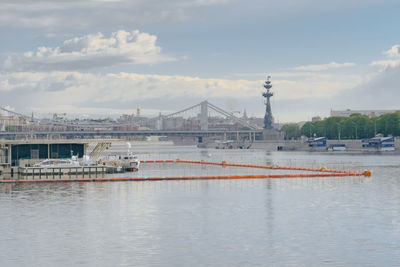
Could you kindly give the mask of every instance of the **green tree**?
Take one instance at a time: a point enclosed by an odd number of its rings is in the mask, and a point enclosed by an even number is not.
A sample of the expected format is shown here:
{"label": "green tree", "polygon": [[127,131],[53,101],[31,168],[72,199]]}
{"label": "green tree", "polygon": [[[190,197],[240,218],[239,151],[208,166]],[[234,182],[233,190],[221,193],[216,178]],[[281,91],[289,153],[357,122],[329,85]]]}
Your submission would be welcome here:
{"label": "green tree", "polygon": [[330,139],[341,139],[355,139],[370,138],[375,136],[375,132],[382,134],[385,136],[400,136],[400,111],[382,115],[378,117],[370,118],[368,116],[355,113],[348,117],[330,117],[324,120],[313,122],[307,122],[300,128],[300,134],[308,137],[318,136],[319,137],[324,136]]}
{"label": "green tree", "polygon": [[298,139],[300,136],[300,129],[298,125],[299,124],[293,123],[289,123],[291,124],[286,124],[282,126],[282,130],[284,133],[285,139],[289,140],[292,139]]}
{"label": "green tree", "polygon": [[310,137],[314,135],[313,134],[314,127],[312,122],[307,122],[301,127],[300,132],[300,134],[304,136]]}

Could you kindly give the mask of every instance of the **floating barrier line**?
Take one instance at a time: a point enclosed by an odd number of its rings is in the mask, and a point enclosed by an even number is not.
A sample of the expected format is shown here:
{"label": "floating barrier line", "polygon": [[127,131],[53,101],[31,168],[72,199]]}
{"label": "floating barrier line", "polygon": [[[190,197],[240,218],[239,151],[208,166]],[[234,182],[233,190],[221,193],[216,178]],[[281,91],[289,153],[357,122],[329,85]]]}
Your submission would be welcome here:
{"label": "floating barrier line", "polygon": [[175,180],[219,180],[226,179],[224,180],[243,179],[264,179],[269,178],[273,179],[290,178],[312,178],[335,177],[358,176],[362,176],[362,174],[353,172],[354,173],[326,173],[304,174],[281,174],[259,175],[232,175],[210,176],[184,176],[150,177],[124,177],[102,178],[84,178],[62,179],[35,179],[13,180],[0,180],[0,183],[39,183],[62,182],[100,182],[123,181],[152,181]]}
{"label": "floating barrier line", "polygon": [[327,169],[326,167],[322,167],[318,169],[312,168],[288,167],[276,165],[261,165],[247,164],[233,163],[229,163],[225,161],[219,162],[211,162],[200,160],[202,161],[193,161],[178,159],[176,161],[168,160],[163,161],[161,160],[156,160],[141,161],[141,163],[176,163],[191,164],[214,165],[226,167],[237,167],[254,168],[265,169],[288,170],[292,170],[309,171],[314,172],[335,173],[354,174],[358,174],[359,176],[363,175],[369,177],[372,173],[368,170],[364,172],[357,172],[342,170],[335,170]]}
{"label": "floating barrier line", "polygon": [[318,169],[308,168],[286,167],[275,165],[256,165],[250,164],[228,163],[224,161],[220,162],[192,161],[178,159],[176,160],[151,160],[141,161],[141,163],[163,164],[168,163],[197,164],[238,167],[285,170],[297,170],[315,172],[313,173],[276,174],[260,174],[252,175],[248,174],[242,175],[221,175],[203,176],[199,175],[195,176],[177,176],[155,177],[132,177],[88,178],[72,178],[68,179],[64,178],[58,179],[24,179],[18,180],[14,179],[6,180],[0,180],[0,183],[33,183],[66,182],[99,182],[122,181],[152,181],[175,180],[214,180],[229,179],[227,180],[236,179],[264,179],[269,178],[273,179],[290,178],[312,178],[335,177],[362,176],[369,177],[371,176],[371,171],[367,170],[363,172],[359,172],[339,170],[331,170],[324,167]]}

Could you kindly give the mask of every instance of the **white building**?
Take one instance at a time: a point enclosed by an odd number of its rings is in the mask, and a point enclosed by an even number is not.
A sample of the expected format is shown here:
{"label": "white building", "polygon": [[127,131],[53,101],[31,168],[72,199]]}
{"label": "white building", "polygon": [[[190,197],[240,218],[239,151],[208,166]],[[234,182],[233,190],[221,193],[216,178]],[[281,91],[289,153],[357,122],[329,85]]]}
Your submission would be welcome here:
{"label": "white building", "polygon": [[358,113],[358,114],[365,115],[371,118],[374,117],[378,117],[385,114],[392,113],[393,113],[399,110],[354,110],[348,109],[346,110],[331,110],[330,115],[331,117],[338,116],[345,117],[349,117],[350,115]]}

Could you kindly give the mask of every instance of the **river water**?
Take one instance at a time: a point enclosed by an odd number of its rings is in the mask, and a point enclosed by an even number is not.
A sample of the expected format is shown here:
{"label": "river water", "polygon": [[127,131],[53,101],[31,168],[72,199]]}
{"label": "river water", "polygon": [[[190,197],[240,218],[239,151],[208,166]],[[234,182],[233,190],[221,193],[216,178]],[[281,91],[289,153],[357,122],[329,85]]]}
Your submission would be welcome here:
{"label": "river water", "polygon": [[[188,159],[250,163],[255,164],[275,164],[300,167],[323,167],[360,171],[368,169],[372,170],[372,177],[308,178],[188,181],[159,181],[125,182],[0,185],[0,266],[260,266],[400,266],[400,157],[393,155],[361,155],[294,152],[267,152],[260,150],[203,150],[192,147],[170,147],[135,147],[140,159]],[[161,166],[144,165],[137,175],[157,176],[166,172],[176,175],[207,175],[208,169],[188,166],[165,169]],[[226,168],[212,169],[213,174],[226,174],[232,170]]]}

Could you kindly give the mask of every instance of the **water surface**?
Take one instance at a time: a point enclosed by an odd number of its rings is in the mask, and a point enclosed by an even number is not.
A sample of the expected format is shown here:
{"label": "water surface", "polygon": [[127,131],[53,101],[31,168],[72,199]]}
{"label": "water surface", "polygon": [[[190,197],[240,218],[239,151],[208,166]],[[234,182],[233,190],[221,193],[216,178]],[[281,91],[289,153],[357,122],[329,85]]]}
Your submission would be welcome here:
{"label": "water surface", "polygon": [[[353,266],[400,266],[400,157],[387,155],[363,155],[268,152],[257,150],[202,150],[192,147],[137,147],[141,159],[201,159],[213,161],[247,162],[257,164],[274,164],[302,167],[325,167],[359,171],[370,169],[373,173],[372,177],[319,178],[238,180],[77,183],[0,185],[0,266],[50,266],[54,265],[127,266]],[[207,169],[184,167],[167,171],[158,166],[147,166],[140,171],[142,176],[170,172],[188,175],[206,174]],[[221,168],[211,172],[225,174],[228,170]]]}

